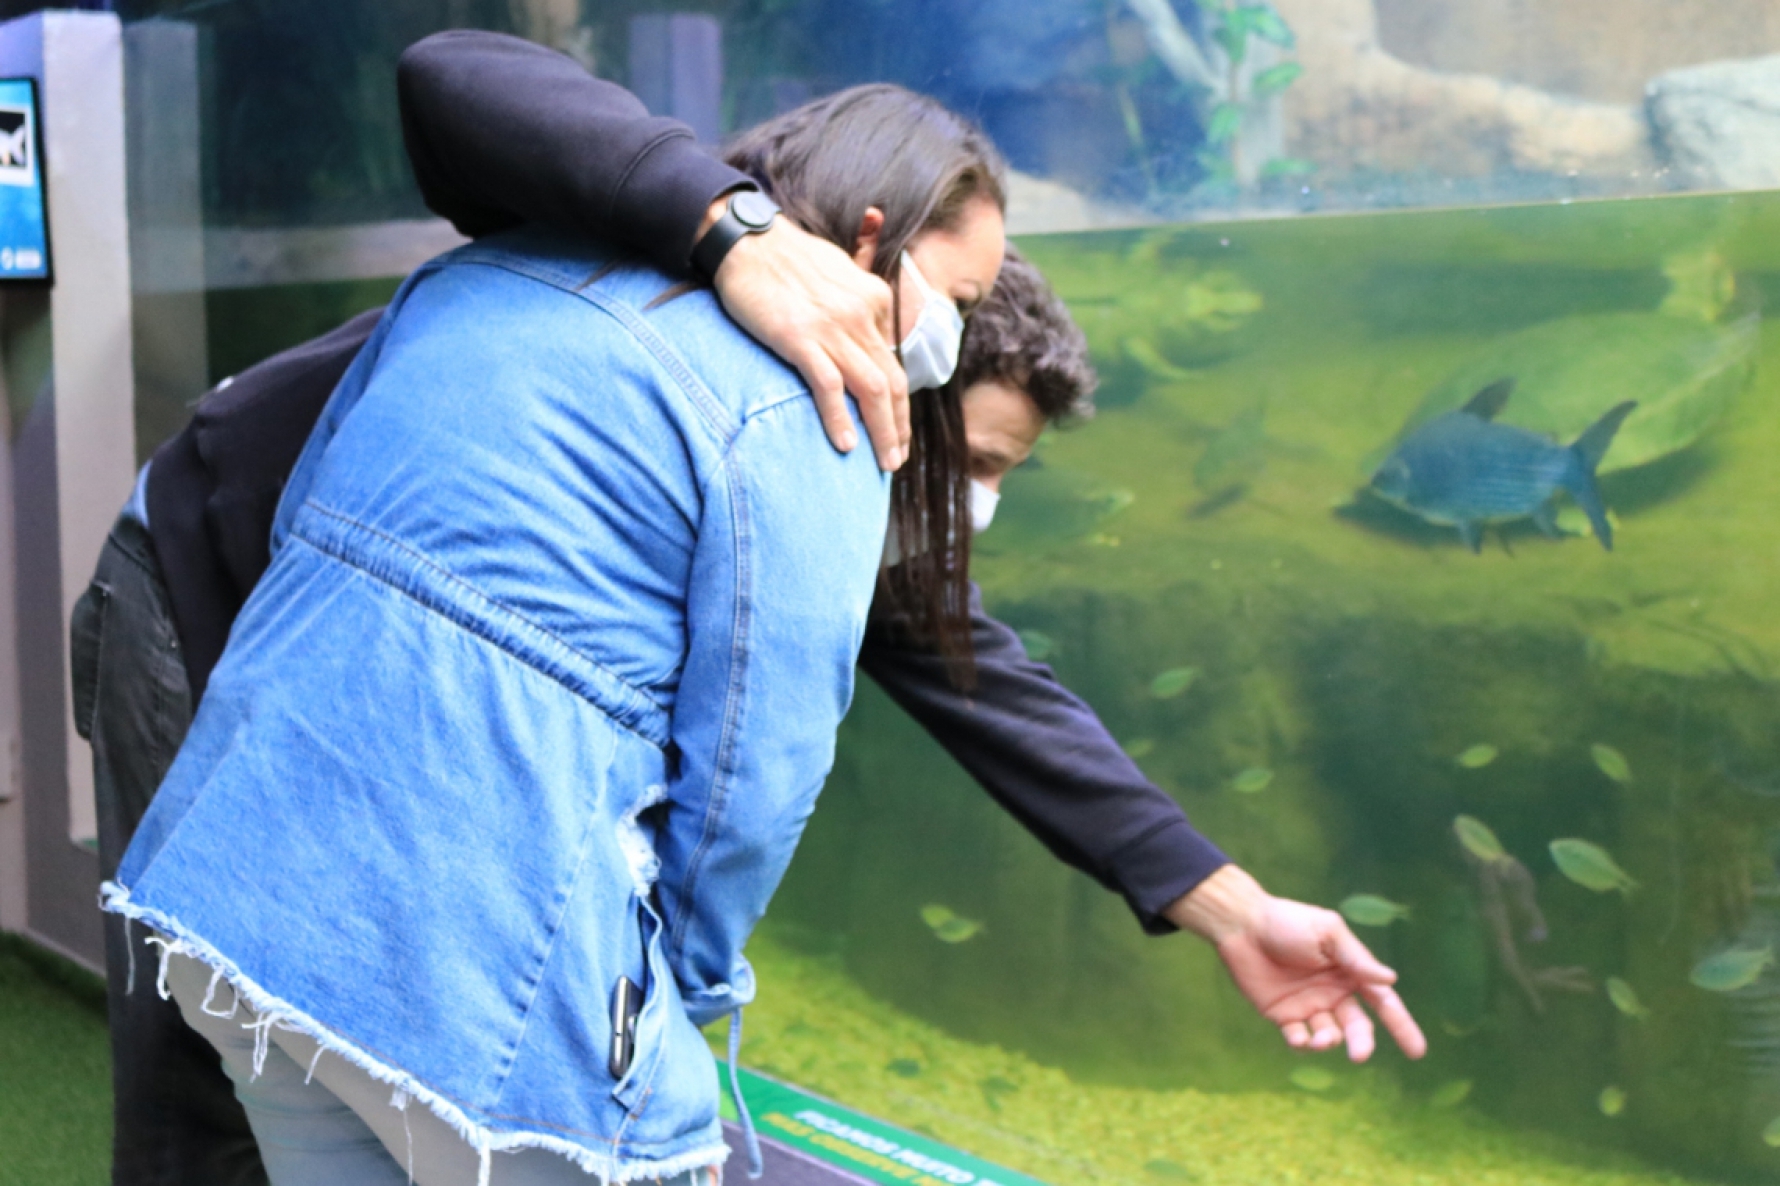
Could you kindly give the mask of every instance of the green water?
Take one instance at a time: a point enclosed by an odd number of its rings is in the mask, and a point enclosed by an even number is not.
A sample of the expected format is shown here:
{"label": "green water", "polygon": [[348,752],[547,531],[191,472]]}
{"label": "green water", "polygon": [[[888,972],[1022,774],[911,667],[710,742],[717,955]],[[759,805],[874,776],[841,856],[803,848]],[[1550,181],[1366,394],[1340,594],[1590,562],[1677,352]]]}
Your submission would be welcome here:
{"label": "green water", "polygon": [[[1765,965],[1745,988],[1712,992],[1689,981],[1698,962],[1723,949],[1780,951],[1780,703],[1777,699],[1780,337],[1764,325],[1751,360],[1681,401],[1710,411],[1686,448],[1604,478],[1618,548],[1511,527],[1471,555],[1455,534],[1356,496],[1367,469],[1426,395],[1528,329],[1610,315],[1689,318],[1713,334],[1780,293],[1780,196],[1753,195],[1217,225],[1031,239],[1022,245],[1072,303],[1106,376],[1096,423],[1046,439],[1035,464],[1013,476],[975,564],[992,611],[1020,629],[1202,829],[1274,891],[1332,906],[1359,892],[1408,906],[1410,918],[1359,933],[1392,964],[1432,1043],[1421,1064],[1386,1050],[1365,1070],[1294,1056],[1226,983],[1217,960],[1192,938],[1145,939],[1120,900],[1059,865],[868,684],[861,687],[824,800],[754,951],[763,984],[744,1058],[861,1108],[1054,1182],[1761,1182],[1780,1178],[1780,1154],[1760,1134],[1780,1112],[1780,971]],[[1492,865],[1467,859],[1452,829],[1460,813],[1484,822],[1531,875],[1548,938],[1492,922]],[[1591,841],[1639,884],[1631,894],[1591,890],[1560,872],[1547,846],[1560,837]],[[1584,393],[1604,410],[1662,360],[1599,356],[1579,328],[1569,363],[1616,378]],[[1654,312],[1704,259],[1735,280],[1722,306]],[[983,924],[961,942],[942,942],[923,906]],[[1630,984],[1646,1017],[1617,1009],[1604,987],[1609,976]]]}

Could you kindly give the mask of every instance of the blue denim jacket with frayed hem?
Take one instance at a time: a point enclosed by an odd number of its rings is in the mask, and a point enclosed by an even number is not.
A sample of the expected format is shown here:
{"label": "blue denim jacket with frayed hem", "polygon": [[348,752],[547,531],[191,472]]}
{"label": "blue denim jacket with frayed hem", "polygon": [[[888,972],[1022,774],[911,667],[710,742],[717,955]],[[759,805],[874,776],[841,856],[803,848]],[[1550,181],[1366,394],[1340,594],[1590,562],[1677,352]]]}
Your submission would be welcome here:
{"label": "blue denim jacket with frayed hem", "polygon": [[[746,1004],[754,985],[741,949],[781,876],[831,763],[881,552],[889,483],[867,450],[835,454],[798,377],[727,321],[708,290],[661,301],[668,277],[572,243],[521,231],[451,253],[412,276],[330,402],[293,475],[277,514],[273,564],[240,615],[190,734],[106,894],[106,907],[143,921],[220,970],[261,1014],[304,1031],[443,1116],[479,1148],[552,1147],[611,1181],[656,1177],[723,1160],[715,1063],[698,1028]],[[634,1059],[616,1082],[608,1071],[611,996],[621,976],[643,988]]]}

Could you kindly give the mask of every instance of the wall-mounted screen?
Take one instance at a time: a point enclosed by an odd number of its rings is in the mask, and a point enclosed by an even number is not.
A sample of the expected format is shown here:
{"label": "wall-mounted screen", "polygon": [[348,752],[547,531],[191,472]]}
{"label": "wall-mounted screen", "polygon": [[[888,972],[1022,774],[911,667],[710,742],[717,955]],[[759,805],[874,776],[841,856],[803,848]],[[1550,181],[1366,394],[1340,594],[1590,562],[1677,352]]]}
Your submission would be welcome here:
{"label": "wall-mounted screen", "polygon": [[0,281],[50,281],[51,267],[39,125],[39,107],[35,80],[28,78],[0,79]]}

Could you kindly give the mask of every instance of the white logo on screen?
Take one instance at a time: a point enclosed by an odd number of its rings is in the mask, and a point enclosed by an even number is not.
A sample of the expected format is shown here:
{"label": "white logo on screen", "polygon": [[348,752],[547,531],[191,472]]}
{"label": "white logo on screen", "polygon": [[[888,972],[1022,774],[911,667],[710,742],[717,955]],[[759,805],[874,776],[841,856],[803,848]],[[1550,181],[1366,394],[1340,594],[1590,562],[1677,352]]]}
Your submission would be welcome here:
{"label": "white logo on screen", "polygon": [[30,186],[35,184],[35,177],[29,108],[0,104],[0,185]]}

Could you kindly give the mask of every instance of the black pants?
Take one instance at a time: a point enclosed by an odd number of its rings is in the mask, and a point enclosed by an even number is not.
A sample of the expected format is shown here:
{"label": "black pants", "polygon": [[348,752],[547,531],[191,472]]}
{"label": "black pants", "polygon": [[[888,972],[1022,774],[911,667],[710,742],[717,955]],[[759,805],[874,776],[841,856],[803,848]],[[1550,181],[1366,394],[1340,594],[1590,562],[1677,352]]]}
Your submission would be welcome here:
{"label": "black pants", "polygon": [[[146,530],[132,518],[118,519],[101,554],[94,579],[75,607],[71,632],[71,669],[77,730],[92,744],[102,876],[110,879],[191,724],[193,706],[165,585]],[[250,1128],[213,1047],[185,1024],[175,1003],[160,999],[153,986],[158,954],[144,943],[145,929],[132,927],[134,985],[126,983],[131,960],[121,916],[106,914],[105,929],[114,1096],[114,1186],[264,1186],[267,1180]]]}

